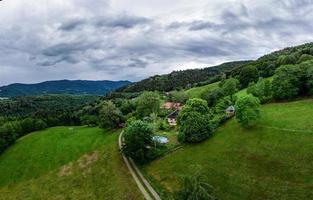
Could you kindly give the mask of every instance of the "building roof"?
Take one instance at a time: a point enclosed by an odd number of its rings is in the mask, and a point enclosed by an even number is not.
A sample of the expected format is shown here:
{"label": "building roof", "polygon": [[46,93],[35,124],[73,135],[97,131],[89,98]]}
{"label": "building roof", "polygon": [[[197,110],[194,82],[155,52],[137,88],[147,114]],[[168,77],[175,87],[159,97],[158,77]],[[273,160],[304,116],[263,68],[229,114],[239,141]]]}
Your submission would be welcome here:
{"label": "building roof", "polygon": [[169,118],[177,118],[179,112],[180,111],[176,110],[175,111],[171,113],[166,117]]}
{"label": "building roof", "polygon": [[162,106],[161,108],[169,110],[170,109],[174,109],[181,110],[182,108],[182,107],[181,103],[169,102],[165,102]]}
{"label": "building roof", "polygon": [[234,112],[235,111],[235,107],[234,106],[230,106],[224,111],[229,112]]}

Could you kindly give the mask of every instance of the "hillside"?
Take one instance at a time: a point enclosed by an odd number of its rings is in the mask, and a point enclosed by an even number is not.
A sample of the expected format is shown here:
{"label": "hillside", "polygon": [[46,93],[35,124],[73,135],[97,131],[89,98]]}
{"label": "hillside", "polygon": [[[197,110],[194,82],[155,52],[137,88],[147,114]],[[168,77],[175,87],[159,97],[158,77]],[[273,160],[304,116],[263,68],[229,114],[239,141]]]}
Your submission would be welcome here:
{"label": "hillside", "polygon": [[23,84],[17,83],[6,86],[0,87],[0,97],[8,97],[25,96],[34,95],[55,94],[63,94],[86,95],[104,95],[108,92],[127,85],[131,83],[128,81],[98,81],[76,80],[72,81],[68,80],[60,80],[58,81],[50,81],[34,84]]}
{"label": "hillside", "polygon": [[185,88],[187,85],[201,82],[206,81],[209,83],[215,82],[220,79],[221,73],[226,73],[239,66],[250,63],[252,61],[238,61],[232,62],[224,63],[220,65],[201,69],[194,69],[178,71],[175,71],[169,74],[161,75],[157,75],[143,80],[129,85],[121,88],[116,91],[121,92],[138,92],[146,90],[149,91],[156,91],[154,90],[163,91],[170,91],[174,89]]}
{"label": "hillside", "polygon": [[313,143],[313,129],[312,125],[313,107],[313,100],[307,100],[284,103],[275,103],[262,106],[262,117],[257,127],[250,129],[244,129],[233,119],[229,121],[218,129],[212,138],[202,143],[195,145],[188,145],[179,150],[151,163],[143,168],[146,173],[165,198],[173,191],[177,189],[178,185],[179,175],[185,175],[192,174],[192,167],[196,165],[200,165],[204,174],[208,176],[208,180],[214,189],[214,195],[219,199],[237,200],[242,199],[313,199],[313,192],[311,188],[313,184],[313,177],[312,173],[313,167],[312,159]]}
{"label": "hillside", "polygon": [[105,132],[98,128],[76,127],[56,127],[30,134],[20,139],[11,147],[7,151],[0,155],[0,200],[27,199],[95,199],[111,199],[115,200],[134,199],[142,199],[138,190],[120,156],[116,144],[119,131]]}
{"label": "hillside", "polygon": [[204,86],[196,87],[186,90],[186,94],[187,94],[189,98],[201,98],[201,94],[204,92],[208,92],[217,88],[220,82],[214,82],[216,83],[212,83]]}

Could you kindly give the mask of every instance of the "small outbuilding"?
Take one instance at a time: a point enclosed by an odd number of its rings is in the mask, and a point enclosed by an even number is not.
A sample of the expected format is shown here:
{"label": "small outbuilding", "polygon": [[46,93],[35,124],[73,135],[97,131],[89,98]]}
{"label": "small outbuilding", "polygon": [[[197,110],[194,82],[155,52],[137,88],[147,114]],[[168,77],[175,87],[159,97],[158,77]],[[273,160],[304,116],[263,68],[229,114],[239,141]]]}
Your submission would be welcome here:
{"label": "small outbuilding", "polygon": [[225,113],[227,117],[231,117],[235,115],[235,107],[233,106],[229,106],[225,111]]}

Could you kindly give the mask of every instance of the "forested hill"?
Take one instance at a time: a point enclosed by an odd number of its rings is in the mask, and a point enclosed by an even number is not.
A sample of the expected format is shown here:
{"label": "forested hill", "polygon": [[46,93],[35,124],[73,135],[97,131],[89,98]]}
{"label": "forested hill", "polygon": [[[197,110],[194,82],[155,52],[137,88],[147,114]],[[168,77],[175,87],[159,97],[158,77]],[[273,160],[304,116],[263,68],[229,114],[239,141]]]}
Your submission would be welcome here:
{"label": "forested hill", "polygon": [[6,86],[0,87],[0,97],[9,97],[24,96],[33,95],[56,94],[64,94],[85,95],[104,95],[108,92],[127,85],[132,82],[126,81],[106,81],[108,80],[100,81],[96,81],[76,80],[72,81],[68,80],[60,80],[58,81],[50,81],[34,84],[21,84],[17,83]]}
{"label": "forested hill", "polygon": [[197,83],[202,82],[207,82],[203,84],[208,84],[208,83],[217,81],[222,73],[226,73],[239,66],[247,64],[252,61],[237,61],[233,62],[224,63],[220,65],[212,67],[209,67],[201,69],[194,69],[178,71],[173,71],[172,73],[163,75],[157,75],[143,80],[118,89],[117,92],[138,92],[146,90],[149,91],[156,91],[154,90],[163,91],[170,91],[174,89],[184,88],[188,85]]}

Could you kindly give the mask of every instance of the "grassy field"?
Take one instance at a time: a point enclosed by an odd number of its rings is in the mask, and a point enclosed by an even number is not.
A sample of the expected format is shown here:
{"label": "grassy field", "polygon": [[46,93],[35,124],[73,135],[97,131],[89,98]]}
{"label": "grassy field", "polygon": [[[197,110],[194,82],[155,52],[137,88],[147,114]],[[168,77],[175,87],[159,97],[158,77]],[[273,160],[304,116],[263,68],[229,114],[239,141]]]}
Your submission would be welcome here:
{"label": "grassy field", "polygon": [[259,123],[258,127],[251,129],[244,129],[239,126],[235,119],[230,120],[220,128],[213,137],[200,144],[194,145],[188,145],[179,150],[151,163],[143,168],[145,172],[159,190],[164,192],[163,196],[167,198],[166,196],[179,187],[177,178],[181,175],[192,174],[192,165],[197,165],[201,166],[203,173],[207,175],[211,184],[214,188],[214,195],[219,199],[235,200],[252,199],[256,200],[260,199],[290,199],[294,200],[313,199],[313,100],[304,100],[288,103],[280,103],[265,105],[261,108],[263,116]]}
{"label": "grassy field", "polygon": [[99,128],[77,127],[57,127],[33,133],[22,138],[0,156],[0,199],[6,200],[15,199],[50,199],[54,200],[65,199],[114,199],[118,200],[123,199],[143,199],[124,164],[118,151],[117,140],[119,131],[105,132]]}
{"label": "grassy field", "polygon": [[191,98],[200,98],[202,93],[205,91],[209,91],[214,89],[218,87],[219,83],[220,82],[217,82],[207,85],[199,87],[195,87],[188,90],[186,92],[190,99]]}

